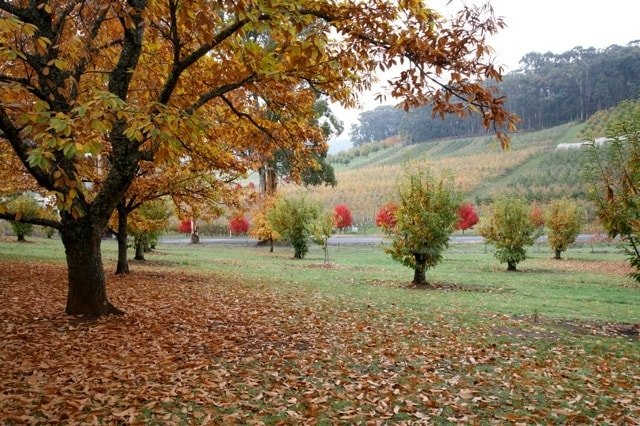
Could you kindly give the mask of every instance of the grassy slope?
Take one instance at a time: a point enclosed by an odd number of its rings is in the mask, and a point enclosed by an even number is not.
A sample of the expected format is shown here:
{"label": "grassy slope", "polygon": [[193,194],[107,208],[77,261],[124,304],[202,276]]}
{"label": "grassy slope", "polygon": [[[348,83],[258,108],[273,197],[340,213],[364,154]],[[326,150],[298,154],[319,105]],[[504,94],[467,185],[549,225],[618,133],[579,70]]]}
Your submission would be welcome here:
{"label": "grassy slope", "polygon": [[361,226],[370,224],[379,206],[386,201],[393,199],[397,180],[407,169],[414,170],[428,166],[438,172],[447,172],[454,175],[456,183],[467,199],[479,203],[484,203],[503,193],[517,193],[531,200],[545,201],[568,195],[578,198],[584,198],[584,190],[579,176],[580,162],[580,151],[555,152],[555,146],[559,143],[575,141],[582,124],[567,124],[553,128],[540,131],[513,135],[511,147],[508,151],[500,150],[493,136],[441,140],[407,146],[391,146],[365,156],[356,157],[347,165],[336,165],[336,175],[339,183],[336,188],[314,188],[302,190],[294,188],[285,188],[286,193],[301,193],[329,208],[338,203],[347,203],[353,210],[356,223]]}

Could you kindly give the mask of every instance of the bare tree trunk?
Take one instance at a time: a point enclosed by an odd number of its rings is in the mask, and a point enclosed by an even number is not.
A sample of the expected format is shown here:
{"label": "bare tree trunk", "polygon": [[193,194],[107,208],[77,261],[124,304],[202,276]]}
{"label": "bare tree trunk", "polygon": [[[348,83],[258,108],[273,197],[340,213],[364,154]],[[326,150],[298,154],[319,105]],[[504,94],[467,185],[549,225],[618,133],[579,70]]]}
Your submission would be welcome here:
{"label": "bare tree trunk", "polygon": [[561,260],[561,253],[562,251],[558,249],[555,249],[555,254],[554,259]]}
{"label": "bare tree trunk", "polygon": [[123,312],[113,306],[109,301],[106,294],[105,278],[101,254],[101,240],[103,230],[93,224],[91,218],[86,218],[78,224],[76,220],[72,225],[61,228],[61,235],[65,250],[68,269],[68,293],[66,309],[66,313],[72,315],[87,315],[98,316],[108,314],[123,314]]}

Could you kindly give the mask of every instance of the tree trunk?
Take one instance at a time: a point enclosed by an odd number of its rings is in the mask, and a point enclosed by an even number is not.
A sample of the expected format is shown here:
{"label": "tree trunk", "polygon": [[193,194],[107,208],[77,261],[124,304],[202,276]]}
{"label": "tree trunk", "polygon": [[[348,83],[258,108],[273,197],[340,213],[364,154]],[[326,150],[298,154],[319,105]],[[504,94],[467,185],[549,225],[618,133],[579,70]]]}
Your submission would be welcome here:
{"label": "tree trunk", "polygon": [[117,206],[118,214],[118,230],[116,235],[118,246],[118,253],[116,274],[125,274],[130,272],[127,257],[127,241],[128,237],[127,232],[127,227],[128,213],[126,208],[122,202]]}
{"label": "tree trunk", "polygon": [[324,243],[323,247],[324,251],[324,263],[327,264],[329,263],[328,244],[328,237],[325,236],[324,239]]}
{"label": "tree trunk", "polygon": [[416,253],[414,255],[415,259],[414,276],[412,283],[418,285],[427,285],[428,283],[426,280],[426,261],[427,259],[425,254]]}
{"label": "tree trunk", "polygon": [[515,271],[517,270],[516,267],[517,264],[514,262],[510,261],[506,262],[508,263],[507,271]]}
{"label": "tree trunk", "polygon": [[560,260],[561,258],[561,253],[562,251],[558,249],[555,249],[555,254],[554,259],[556,259]]}
{"label": "tree trunk", "polygon": [[191,230],[192,228],[191,235],[191,243],[194,244],[198,244],[200,241],[199,234],[199,230],[195,220],[194,218],[191,223]]}
{"label": "tree trunk", "polygon": [[26,242],[25,235],[24,233],[20,232],[18,232],[17,235],[17,241],[20,242]]}
{"label": "tree trunk", "polygon": [[65,250],[68,269],[68,292],[67,303],[65,312],[70,315],[84,315],[99,316],[107,314],[123,314],[123,312],[113,306],[109,301],[106,294],[105,278],[101,254],[101,245],[102,229],[94,225],[89,217],[81,221],[76,221],[71,225],[61,228],[61,235]]}
{"label": "tree trunk", "polygon": [[271,163],[265,163],[258,168],[259,180],[259,189],[261,194],[266,195],[272,195],[276,193],[277,187],[277,175],[275,170]]}
{"label": "tree trunk", "polygon": [[140,239],[136,239],[135,242],[135,255],[134,259],[137,260],[145,260],[144,253],[144,240]]}
{"label": "tree trunk", "polygon": [[270,252],[273,253],[274,249],[274,243],[273,238],[269,238],[270,248]]}

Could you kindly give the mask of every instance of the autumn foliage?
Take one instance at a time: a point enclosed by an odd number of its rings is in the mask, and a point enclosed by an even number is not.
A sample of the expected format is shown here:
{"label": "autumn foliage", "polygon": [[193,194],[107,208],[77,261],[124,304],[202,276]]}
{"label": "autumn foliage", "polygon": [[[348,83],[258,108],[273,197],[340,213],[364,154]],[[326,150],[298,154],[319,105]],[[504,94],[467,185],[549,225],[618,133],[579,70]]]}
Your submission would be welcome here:
{"label": "autumn foliage", "polygon": [[538,204],[534,202],[531,206],[529,214],[529,219],[532,225],[536,228],[540,228],[544,227],[545,223],[545,215],[543,210]]}
{"label": "autumn foliage", "polygon": [[575,241],[581,229],[583,218],[583,213],[575,201],[567,198],[554,201],[549,207],[546,216],[546,220],[548,231],[548,241],[550,246],[554,251],[554,258],[561,259],[561,253],[567,249],[569,245]]}
{"label": "autumn foliage", "polygon": [[250,225],[249,220],[243,215],[234,215],[229,221],[229,229],[232,234],[239,235],[243,235],[247,233],[249,229]]}
{"label": "autumn foliage", "polygon": [[353,222],[352,213],[348,206],[342,203],[337,205],[334,207],[333,218],[334,224],[337,229],[342,230],[352,226]]}
{"label": "autumn foliage", "polygon": [[479,220],[479,217],[474,207],[471,203],[462,203],[457,211],[458,219],[456,225],[456,229],[464,231],[471,228],[477,224]]}
{"label": "autumn foliage", "polygon": [[487,242],[495,246],[495,257],[502,263],[507,263],[507,270],[516,272],[517,264],[527,258],[526,248],[534,243],[539,234],[540,230],[531,218],[538,215],[532,215],[533,209],[529,207],[525,201],[519,198],[506,196],[498,199],[492,204],[488,221],[481,226],[480,233]]}
{"label": "autumn foliage", "polygon": [[397,223],[397,216],[398,204],[391,202],[385,204],[380,208],[375,217],[375,222],[376,226],[382,228],[386,233],[390,233],[394,231]]}
{"label": "autumn foliage", "polygon": [[192,221],[190,220],[182,220],[178,226],[178,232],[186,234],[191,234],[192,230]]}
{"label": "autumn foliage", "polygon": [[456,223],[456,213],[459,203],[459,196],[450,179],[446,177],[436,178],[428,172],[421,171],[414,174],[407,174],[398,189],[400,204],[396,213],[397,222],[391,247],[385,250],[393,259],[414,270],[413,284],[421,285],[428,284],[426,277],[426,270],[433,267],[442,260],[442,251],[448,247],[450,235],[453,231]]}

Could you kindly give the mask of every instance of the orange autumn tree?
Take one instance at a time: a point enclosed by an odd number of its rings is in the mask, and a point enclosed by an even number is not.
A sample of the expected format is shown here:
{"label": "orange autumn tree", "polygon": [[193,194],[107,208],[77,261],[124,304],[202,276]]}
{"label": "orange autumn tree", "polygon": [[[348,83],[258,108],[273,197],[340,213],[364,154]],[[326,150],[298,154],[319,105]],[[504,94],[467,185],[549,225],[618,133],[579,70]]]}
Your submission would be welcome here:
{"label": "orange autumn tree", "polygon": [[[228,183],[235,180],[238,176],[226,175],[224,180],[221,175],[214,175],[212,171],[207,172],[194,169],[189,162],[179,161],[160,169],[148,163],[142,164],[133,183],[118,204],[109,224],[110,229],[116,236],[118,243],[118,256],[115,274],[129,273],[129,267],[127,255],[128,242],[129,216],[147,203],[166,198],[171,198],[181,212],[188,206],[191,216],[195,210],[202,212],[199,217],[216,217],[222,214],[222,203],[230,204],[234,202],[236,193]],[[145,221],[138,217],[138,223]]]}
{"label": "orange autumn tree", "polygon": [[[504,99],[489,86],[490,80],[501,80],[500,69],[494,65],[485,38],[503,26],[489,7],[465,7],[453,18],[447,21],[420,1],[372,1],[365,4],[354,1],[301,0],[296,2],[180,0],[60,1],[28,2],[11,0],[0,2],[0,152],[11,152],[9,162],[34,186],[56,198],[60,219],[33,218],[28,221],[59,229],[65,249],[68,271],[67,314],[99,315],[121,312],[107,298],[100,242],[110,217],[133,183],[142,164],[158,167],[180,161],[196,161],[188,152],[197,152],[208,170],[226,171],[257,166],[243,155],[249,151],[267,159],[277,148],[290,153],[292,161],[313,166],[312,141],[323,141],[320,125],[314,125],[313,106],[318,93],[347,106],[355,106],[357,92],[371,87],[376,72],[398,65],[398,76],[389,82],[389,93],[407,108],[431,104],[436,115],[481,113],[484,125],[495,129],[504,145],[507,141],[502,129],[514,126],[515,118],[504,109]],[[0,219],[21,220],[19,213],[1,206]],[[11,173],[3,167],[1,176]]]}

